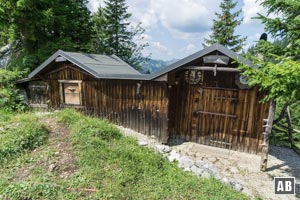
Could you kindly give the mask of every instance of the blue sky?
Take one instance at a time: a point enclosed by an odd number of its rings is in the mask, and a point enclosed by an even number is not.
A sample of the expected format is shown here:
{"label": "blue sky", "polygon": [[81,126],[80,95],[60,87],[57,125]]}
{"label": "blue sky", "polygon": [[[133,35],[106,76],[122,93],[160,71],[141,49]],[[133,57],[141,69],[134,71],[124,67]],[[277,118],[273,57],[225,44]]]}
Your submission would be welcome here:
{"label": "blue sky", "polygon": [[[202,49],[203,39],[208,37],[215,16],[214,13],[220,11],[219,6],[221,0],[143,0],[127,0],[128,9],[132,16],[131,20],[133,24],[140,22],[142,22],[142,27],[146,30],[143,36],[144,38],[142,42],[148,42],[149,46],[144,50],[144,54],[147,55],[151,54],[151,58],[165,60],[180,59]],[[236,33],[237,34],[248,37],[247,42],[244,48],[248,48],[252,44],[259,39],[264,30],[263,26],[258,20],[252,19],[257,13],[266,14],[265,10],[260,5],[260,0],[238,0],[237,9],[242,9],[241,17],[245,18],[242,25],[237,28]],[[99,5],[104,5],[102,0],[89,0],[89,8],[93,11],[97,10]]]}

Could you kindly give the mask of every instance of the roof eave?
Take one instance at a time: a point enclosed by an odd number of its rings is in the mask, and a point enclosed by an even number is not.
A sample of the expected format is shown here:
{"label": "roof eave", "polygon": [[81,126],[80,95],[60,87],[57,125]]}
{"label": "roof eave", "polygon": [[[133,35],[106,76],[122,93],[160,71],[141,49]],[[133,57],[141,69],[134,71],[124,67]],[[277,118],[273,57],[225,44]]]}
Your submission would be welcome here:
{"label": "roof eave", "polygon": [[244,64],[251,66],[251,61],[250,61],[239,55],[231,50],[227,49],[227,48],[220,44],[216,43],[195,53],[180,60],[150,75],[150,80],[152,80],[163,75],[180,67],[194,60],[210,53],[217,50],[233,59],[238,61]]}

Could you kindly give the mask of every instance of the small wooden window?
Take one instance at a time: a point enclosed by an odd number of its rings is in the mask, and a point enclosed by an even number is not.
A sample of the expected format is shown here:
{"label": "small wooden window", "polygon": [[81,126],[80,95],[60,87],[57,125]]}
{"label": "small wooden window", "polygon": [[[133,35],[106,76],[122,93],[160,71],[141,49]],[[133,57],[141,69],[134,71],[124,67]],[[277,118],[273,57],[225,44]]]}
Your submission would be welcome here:
{"label": "small wooden window", "polygon": [[81,86],[81,81],[76,81],[60,80],[60,91],[61,103],[67,105],[74,105],[78,106],[82,105],[82,101]]}

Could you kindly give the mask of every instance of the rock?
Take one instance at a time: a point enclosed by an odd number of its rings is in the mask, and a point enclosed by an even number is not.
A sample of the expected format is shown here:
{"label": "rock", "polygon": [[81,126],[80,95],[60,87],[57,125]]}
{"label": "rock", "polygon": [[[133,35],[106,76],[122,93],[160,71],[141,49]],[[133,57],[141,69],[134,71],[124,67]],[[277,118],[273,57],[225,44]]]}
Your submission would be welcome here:
{"label": "rock", "polygon": [[167,157],[170,162],[173,162],[177,160],[174,156],[169,155],[168,157]]}
{"label": "rock", "polygon": [[188,168],[192,167],[195,163],[193,160],[188,157],[184,156],[182,157],[180,157],[178,161],[179,161],[178,166],[182,168]]}
{"label": "rock", "polygon": [[191,151],[188,151],[187,150],[186,155],[190,156],[194,156],[195,154],[195,153]]}
{"label": "rock", "polygon": [[51,172],[52,172],[58,169],[58,166],[54,163],[52,164],[50,164],[48,168],[48,171]]}
{"label": "rock", "polygon": [[156,139],[155,135],[151,135],[151,139]]}
{"label": "rock", "polygon": [[182,171],[187,172],[191,172],[191,169],[189,168],[184,168],[184,170]]}
{"label": "rock", "polygon": [[209,169],[214,167],[213,164],[208,161],[206,161],[203,166],[204,168]]}
{"label": "rock", "polygon": [[168,146],[165,146],[163,150],[164,153],[169,153],[173,150]]}
{"label": "rock", "polygon": [[173,150],[172,150],[169,155],[168,158],[169,161],[172,162],[177,160],[178,161],[180,157],[180,154]]}
{"label": "rock", "polygon": [[205,162],[201,160],[197,160],[195,163],[196,166],[200,168],[204,168],[203,167],[205,163]]}
{"label": "rock", "polygon": [[239,173],[239,171],[236,167],[232,167],[230,170],[230,172],[234,174]]}
{"label": "rock", "polygon": [[140,146],[147,146],[148,144],[148,142],[146,141],[139,141],[138,144]]}
{"label": "rock", "polygon": [[193,165],[190,169],[192,173],[193,173],[198,176],[201,176],[204,170],[200,168],[195,165]]}
{"label": "rock", "polygon": [[164,145],[157,144],[156,146],[155,144],[155,148],[159,153],[163,153],[164,147]]}
{"label": "rock", "polygon": [[225,177],[223,177],[220,181],[225,184],[230,185],[230,184],[229,180]]}
{"label": "rock", "polygon": [[170,153],[172,151],[170,147],[165,145],[161,145],[157,144],[158,145],[155,145],[156,150],[161,153]]}
{"label": "rock", "polygon": [[209,172],[205,171],[204,170],[201,176],[204,178],[210,178],[211,176],[211,174]]}
{"label": "rock", "polygon": [[244,189],[242,185],[240,183],[233,181],[231,181],[230,184],[234,189],[240,192],[241,191]]}
{"label": "rock", "polygon": [[209,161],[213,163],[214,163],[218,160],[216,158],[212,157],[208,158]]}
{"label": "rock", "polygon": [[220,180],[222,178],[218,170],[214,167],[213,167],[209,169],[208,170],[215,179]]}

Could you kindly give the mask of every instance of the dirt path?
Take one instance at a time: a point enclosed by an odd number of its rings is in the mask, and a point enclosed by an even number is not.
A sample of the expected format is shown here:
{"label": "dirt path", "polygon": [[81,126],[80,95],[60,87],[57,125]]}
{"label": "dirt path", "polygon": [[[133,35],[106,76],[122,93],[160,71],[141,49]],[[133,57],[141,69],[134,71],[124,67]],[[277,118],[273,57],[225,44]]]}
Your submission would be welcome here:
{"label": "dirt path", "polygon": [[[23,168],[18,169],[15,175],[14,180],[22,181],[26,181],[29,177],[33,175],[36,169],[40,169],[42,173],[49,175],[49,177],[62,179],[68,179],[77,170],[76,166],[75,157],[72,151],[70,141],[70,134],[68,128],[64,124],[57,121],[57,119],[48,116],[44,116],[39,118],[39,119],[46,127],[49,133],[47,144],[37,148],[31,153],[31,157],[36,161],[22,167]],[[50,175],[55,173],[55,176]]]}
{"label": "dirt path", "polygon": [[57,121],[57,119],[49,117],[43,117],[42,119],[41,117],[41,122],[45,125],[49,132],[49,146],[57,150],[54,154],[56,157],[52,162],[48,169],[50,170],[54,170],[59,173],[60,178],[66,179],[76,171],[75,157],[73,153],[72,152],[70,141],[70,134],[69,130],[66,126],[66,125],[62,123]]}

